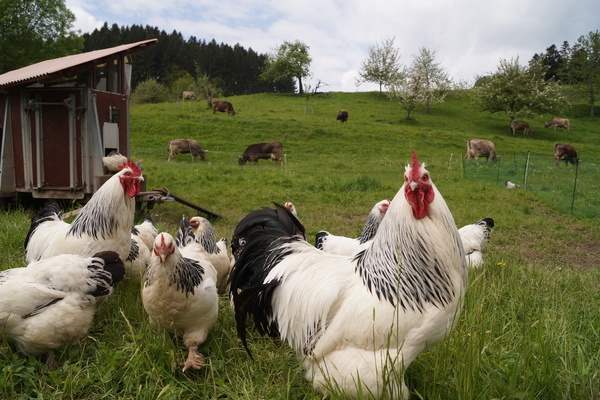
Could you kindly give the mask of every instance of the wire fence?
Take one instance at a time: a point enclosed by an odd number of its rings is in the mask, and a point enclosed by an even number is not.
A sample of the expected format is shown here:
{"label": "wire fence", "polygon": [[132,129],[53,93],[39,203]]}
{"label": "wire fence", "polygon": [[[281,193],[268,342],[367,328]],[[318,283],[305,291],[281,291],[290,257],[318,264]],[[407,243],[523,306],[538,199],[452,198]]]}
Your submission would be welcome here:
{"label": "wire fence", "polygon": [[463,174],[465,178],[476,181],[491,181],[498,185],[506,186],[518,190],[524,190],[535,193],[538,197],[551,204],[562,212],[570,214],[578,218],[600,218],[600,160],[596,159],[585,158],[575,165],[561,161],[558,167],[552,157],[543,156],[527,152],[501,156],[499,162],[486,164],[485,160],[477,162],[471,160],[463,162]]}
{"label": "wire fence", "polygon": [[[420,158],[436,170],[436,179],[456,179],[458,175],[469,180],[505,187],[508,182],[518,186],[513,190],[523,190],[531,192],[563,213],[570,214],[577,218],[590,219],[600,218],[600,159],[582,158],[578,166],[561,162],[557,168],[553,155],[541,155],[528,152],[501,155],[498,162],[488,162],[484,159],[474,160],[464,160],[464,154],[449,153],[419,154]],[[389,175],[389,170],[404,166],[396,155],[371,152],[355,153],[350,160],[347,155],[341,156],[332,150],[328,153],[300,153],[291,151],[284,154],[284,161],[277,170],[283,173],[301,171],[306,174],[307,168],[318,171],[334,171],[338,177],[350,179],[357,174],[372,175]],[[213,149],[207,155],[207,162],[216,166],[227,167],[237,166],[239,152],[233,152],[223,149]],[[146,148],[137,148],[137,150],[153,158],[157,157],[166,159],[167,155],[154,149]],[[187,163],[191,161],[191,155],[177,155],[176,161]],[[261,160],[259,164],[272,171],[270,160]]]}

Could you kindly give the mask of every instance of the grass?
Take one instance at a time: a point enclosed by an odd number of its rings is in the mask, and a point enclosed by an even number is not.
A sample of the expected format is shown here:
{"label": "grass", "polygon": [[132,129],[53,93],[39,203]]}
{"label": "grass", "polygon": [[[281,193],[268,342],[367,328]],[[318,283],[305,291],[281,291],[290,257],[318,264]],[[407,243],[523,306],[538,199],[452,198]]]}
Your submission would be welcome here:
{"label": "grass", "polygon": [[[384,198],[392,198],[403,182],[402,173],[414,147],[453,212],[458,227],[491,215],[497,222],[485,257],[486,267],[471,272],[465,306],[454,331],[443,343],[420,355],[407,371],[407,383],[414,399],[600,399],[600,228],[596,186],[581,186],[591,200],[579,203],[582,193],[576,199],[576,212],[570,214],[552,192],[571,192],[573,168],[555,168],[551,149],[555,142],[571,143],[580,151],[583,162],[579,173],[586,182],[598,182],[600,155],[596,120],[588,117],[584,106],[576,105],[569,113],[572,131],[543,129],[547,116],[530,120],[534,133],[528,137],[508,133],[508,120],[475,111],[470,92],[458,92],[428,113],[417,110],[412,121],[404,121],[402,109],[375,93],[338,93],[309,99],[291,95],[254,95],[229,98],[239,113],[234,117],[210,112],[203,102],[131,106],[131,152],[134,160],[142,160],[148,189],[161,187],[226,217],[212,221],[218,236],[230,237],[235,225],[248,211],[276,202],[294,201],[311,241],[321,228],[340,235],[357,236],[372,205]],[[304,377],[300,363],[286,345],[252,334],[249,340],[254,359],[248,356],[238,340],[227,297],[221,298],[219,321],[201,349],[210,363],[205,370],[182,374],[176,365],[187,355],[181,340],[149,325],[141,303],[139,282],[127,281],[118,286],[113,297],[100,307],[88,338],[57,353],[63,366],[50,373],[40,359],[22,355],[8,338],[0,342],[0,398],[15,399],[167,399],[202,398],[239,399],[321,399]],[[32,211],[15,205],[0,211],[0,269],[23,266],[23,244]],[[282,141],[287,160],[282,167],[262,160],[256,165],[237,166],[237,158],[250,142]],[[500,166],[461,162],[468,137],[493,140],[502,159]],[[188,154],[167,163],[167,141],[173,138],[195,138],[209,151],[206,162],[193,162]],[[160,230],[175,233],[181,214],[194,215],[196,211],[178,203],[164,203],[149,210]],[[521,160],[528,150],[535,157],[537,174],[525,190],[504,190],[503,180],[519,178],[522,165],[515,167],[505,160]],[[341,107],[351,111],[348,124],[340,124],[334,117]]]}

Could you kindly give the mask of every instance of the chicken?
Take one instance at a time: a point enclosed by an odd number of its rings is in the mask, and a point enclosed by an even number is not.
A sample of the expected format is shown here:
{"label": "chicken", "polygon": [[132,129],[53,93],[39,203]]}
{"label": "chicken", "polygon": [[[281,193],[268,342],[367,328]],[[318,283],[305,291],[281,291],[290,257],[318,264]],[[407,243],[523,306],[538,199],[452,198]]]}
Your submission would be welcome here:
{"label": "chicken", "polygon": [[210,331],[216,322],[218,314],[218,297],[216,285],[217,278],[215,269],[203,257],[200,247],[194,240],[177,236],[181,243],[188,243],[181,248],[177,247],[176,242],[170,234],[162,232],[155,239],[151,260],[145,275],[142,293],[143,305],[152,323],[172,331],[183,338],[184,345],[188,348],[188,357],[181,365],[184,372],[190,369],[201,369],[205,364],[204,357],[198,350],[198,346],[205,342]]}
{"label": "chicken", "polygon": [[289,209],[292,214],[296,217],[298,217],[297,211],[295,206],[292,202],[288,201],[284,203],[284,206]]}
{"label": "chicken", "polygon": [[246,217],[236,231],[246,242],[231,274],[230,287],[238,334],[247,351],[246,322],[251,315],[259,332],[275,336],[288,343],[303,361],[307,378],[319,392],[326,393],[329,387],[338,389],[350,399],[368,394],[378,399],[384,392],[390,398],[409,398],[409,392],[404,382],[403,372],[422,351],[439,342],[449,333],[458,315],[466,289],[468,272],[460,238],[452,215],[440,193],[430,179],[428,172],[413,150],[412,164],[406,167],[405,182],[392,201],[371,245],[352,257],[329,254],[314,248],[299,235],[290,236],[288,227],[297,224],[297,220],[283,207],[277,210],[277,219],[267,221],[263,214],[255,214],[256,219]]}
{"label": "chicken", "polygon": [[84,257],[68,254],[60,255],[31,263],[25,267],[8,269],[0,272],[0,332],[16,340],[19,350],[26,354],[33,355],[48,354],[47,363],[50,369],[56,369],[53,351],[65,345],[73,343],[85,337],[91,325],[98,301],[112,293],[113,285],[124,278],[124,266],[117,253],[110,251],[96,253],[93,257]]}
{"label": "chicken", "polygon": [[196,240],[204,251],[206,256],[217,272],[217,289],[220,294],[225,293],[225,291],[231,267],[231,260],[228,254],[227,247],[227,239],[221,238],[218,242],[216,239],[214,228],[206,218],[197,216],[190,218],[189,222]]}
{"label": "chicken", "polygon": [[101,158],[104,166],[109,173],[115,173],[120,171],[119,167],[128,162],[127,156],[122,155],[116,151],[112,151],[106,156]]}
{"label": "chicken", "polygon": [[514,183],[507,180],[505,182],[505,188],[508,189],[515,189],[520,188],[520,185]]}
{"label": "chicken", "polygon": [[135,208],[135,196],[140,192],[140,182],[143,178],[137,165],[131,161],[122,166],[121,171],[114,175],[101,186],[82,209],[71,224],[62,220],[60,209],[56,203],[52,201],[47,203],[40,213],[33,217],[30,228],[24,243],[28,262],[36,261],[61,254],[75,254],[83,256],[90,256],[99,251],[112,250],[118,253],[119,257],[123,260],[127,259],[131,248],[131,229],[133,225]]}
{"label": "chicken", "polygon": [[131,279],[141,280],[149,263],[151,255],[151,251],[138,236],[132,233],[131,236],[131,245],[129,254],[124,263],[127,277]]}
{"label": "chicken", "polygon": [[[305,229],[300,222],[295,214],[288,205],[284,206],[274,202],[276,209],[272,209],[265,207],[251,212],[239,222],[233,234],[231,242],[232,260],[234,265],[242,252],[246,244],[247,222],[253,225],[262,224],[264,229],[270,228],[283,228],[288,235],[299,235],[306,240],[306,234]],[[292,213],[293,218],[285,216]]]}
{"label": "chicken", "polygon": [[388,209],[390,203],[389,199],[384,199],[373,206],[368,216],[362,231],[357,238],[350,238],[342,236],[337,236],[325,231],[318,232],[315,237],[315,246],[319,249],[332,254],[345,255],[352,255],[370,245],[380,224]]}
{"label": "chicken", "polygon": [[461,237],[468,266],[471,267],[481,267],[483,264],[483,256],[482,252],[490,239],[492,230],[495,224],[493,218],[483,218],[476,223],[461,227],[458,231]]}
{"label": "chicken", "polygon": [[150,215],[147,213],[143,222],[134,226],[132,229],[132,233],[136,238],[141,240],[146,246],[150,250],[152,250],[155,238],[158,233],[158,231],[153,222]]}

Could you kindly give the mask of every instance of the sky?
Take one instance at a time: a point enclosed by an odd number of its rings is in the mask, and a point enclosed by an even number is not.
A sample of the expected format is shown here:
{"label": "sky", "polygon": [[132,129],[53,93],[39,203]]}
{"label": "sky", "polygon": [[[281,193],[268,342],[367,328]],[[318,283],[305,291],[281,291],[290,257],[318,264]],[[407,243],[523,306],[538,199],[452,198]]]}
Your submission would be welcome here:
{"label": "sky", "polygon": [[369,48],[393,38],[395,47],[399,50],[401,64],[409,67],[421,47],[435,52],[435,59],[454,81],[470,84],[479,76],[496,71],[501,60],[517,59],[525,66],[535,53],[542,54],[553,44],[559,47],[567,40],[572,46],[579,37],[600,29],[600,1],[596,0],[360,0],[210,0],[129,0],[121,1],[93,0],[65,0],[66,5],[76,16],[74,28],[84,33],[101,27],[105,22],[122,26],[140,25],[156,27],[169,33],[177,31],[186,39],[194,35],[198,40],[215,41],[233,46],[237,44],[260,53],[271,53],[285,41],[301,41],[309,47],[311,76],[303,81],[305,89],[313,89],[321,82],[320,91],[347,92],[378,90],[378,85],[370,83],[357,84],[358,73],[367,57]]}

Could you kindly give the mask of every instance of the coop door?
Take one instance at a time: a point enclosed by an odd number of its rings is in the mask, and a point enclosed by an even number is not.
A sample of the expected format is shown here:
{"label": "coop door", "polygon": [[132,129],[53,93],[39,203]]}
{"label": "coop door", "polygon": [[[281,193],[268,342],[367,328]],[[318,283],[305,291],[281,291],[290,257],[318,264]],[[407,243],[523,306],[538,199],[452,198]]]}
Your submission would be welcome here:
{"label": "coop door", "polygon": [[31,163],[30,170],[32,187],[39,190],[59,190],[72,191],[82,187],[82,173],[78,167],[81,163],[81,131],[78,127],[76,111],[77,107],[77,97],[74,93],[56,92],[40,92],[33,95],[27,110],[29,123],[29,133],[31,144]]}

